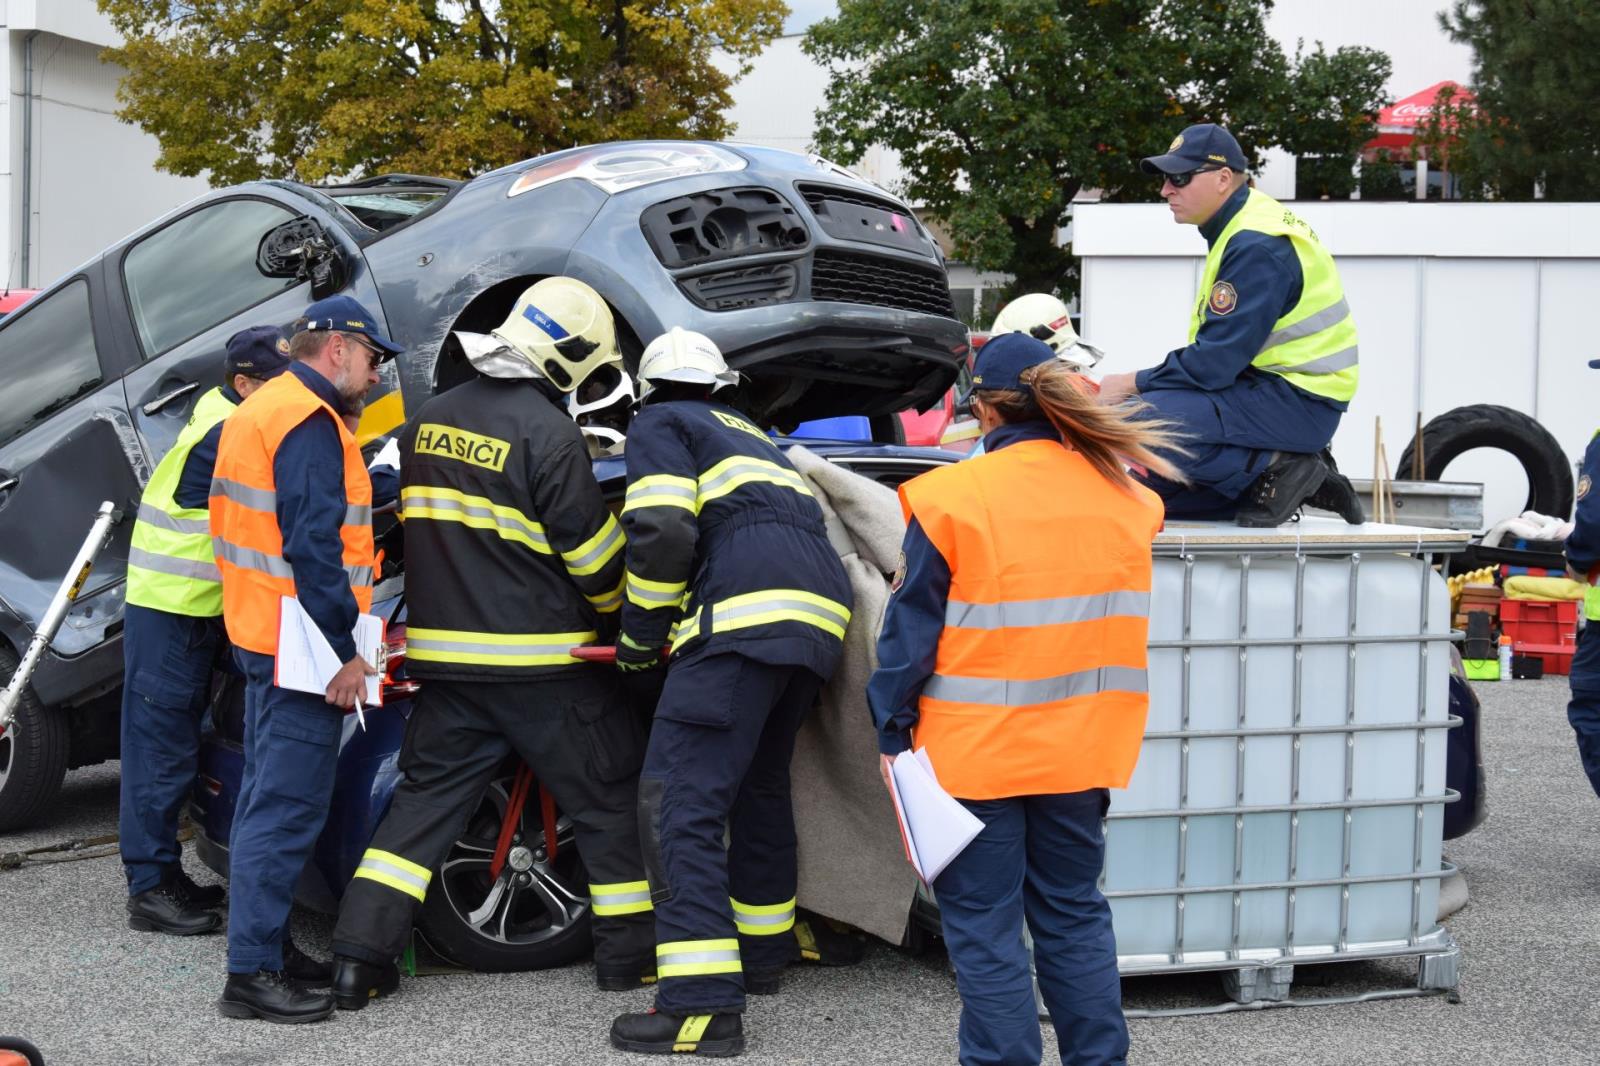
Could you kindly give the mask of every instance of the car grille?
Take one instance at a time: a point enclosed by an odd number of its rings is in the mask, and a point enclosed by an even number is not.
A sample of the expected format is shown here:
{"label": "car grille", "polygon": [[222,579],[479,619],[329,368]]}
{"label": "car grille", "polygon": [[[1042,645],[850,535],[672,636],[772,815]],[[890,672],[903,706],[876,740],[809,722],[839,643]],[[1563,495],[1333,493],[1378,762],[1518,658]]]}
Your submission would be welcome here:
{"label": "car grille", "polygon": [[823,213],[828,201],[862,207],[868,207],[899,215],[908,219],[912,217],[907,208],[888,199],[877,197],[838,187],[805,183],[796,186],[813,212]]}
{"label": "car grille", "polygon": [[945,275],[940,270],[875,256],[821,249],[815,253],[812,266],[811,297],[815,300],[873,305],[954,318],[954,308]]}
{"label": "car grille", "polygon": [[797,271],[791,263],[733,269],[681,279],[680,284],[693,301],[708,310],[724,311],[763,306],[785,302],[793,298],[797,287]]}

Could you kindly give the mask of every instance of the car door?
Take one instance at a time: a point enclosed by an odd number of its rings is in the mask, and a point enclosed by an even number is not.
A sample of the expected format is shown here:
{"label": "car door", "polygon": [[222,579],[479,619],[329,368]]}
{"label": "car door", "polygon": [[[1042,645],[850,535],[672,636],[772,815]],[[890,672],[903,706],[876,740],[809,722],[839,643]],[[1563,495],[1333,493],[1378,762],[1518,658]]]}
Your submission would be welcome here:
{"label": "car door", "polygon": [[242,328],[275,324],[287,332],[312,299],[312,282],[270,275],[258,265],[258,250],[269,233],[299,218],[310,216],[338,243],[348,278],[342,290],[379,313],[375,291],[357,245],[315,205],[260,195],[237,195],[202,203],[134,241],[107,265],[109,295],[132,327],[126,331],[135,367],[124,379],[127,406],[142,437],[152,465],[170,449],[200,394],[223,381],[223,362],[227,339]]}
{"label": "car door", "polygon": [[122,367],[105,342],[106,321],[98,290],[99,261],[26,304],[0,325],[0,379],[4,384],[0,413],[0,600],[0,627],[17,648],[24,647],[71,564],[102,500],[111,500],[127,517],[115,527],[74,608],[52,646],[57,654],[70,657],[97,645],[121,616],[121,584],[124,578],[131,520],[148,467],[117,379]]}

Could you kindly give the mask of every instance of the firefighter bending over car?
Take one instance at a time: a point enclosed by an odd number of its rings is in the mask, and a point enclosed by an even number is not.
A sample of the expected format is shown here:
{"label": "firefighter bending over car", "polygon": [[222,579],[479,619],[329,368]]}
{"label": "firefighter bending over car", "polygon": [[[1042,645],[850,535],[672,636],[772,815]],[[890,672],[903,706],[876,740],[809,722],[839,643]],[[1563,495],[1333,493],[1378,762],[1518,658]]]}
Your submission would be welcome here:
{"label": "firefighter bending over car", "polygon": [[621,519],[628,534],[626,588],[617,665],[627,671],[659,670],[662,649],[670,645],[671,656],[640,779],[639,813],[655,916],[657,993],[652,1011],[620,1015],[611,1028],[611,1044],[627,1051],[732,1055],[742,1051],[745,995],[776,992],[782,969],[795,954],[796,840],[790,794],[789,766],[797,730],[840,658],[852,602],[848,577],[825,533],[821,509],[806,484],[764,432],[712,395],[738,380],[710,339],[675,328],[649,345],[640,360],[639,383],[644,406],[629,428],[626,451],[628,486]]}
{"label": "firefighter bending over car", "polygon": [[[508,754],[522,758],[574,827],[578,850],[590,877],[597,983],[604,990],[634,989],[655,976],[651,899],[642,862],[635,805],[645,732],[617,674],[573,658],[573,646],[610,640],[623,597],[624,537],[595,480],[583,434],[563,410],[565,397],[602,370],[615,374],[621,361],[610,310],[594,289],[571,278],[542,279],[522,294],[508,319],[490,335],[456,334],[479,377],[426,402],[400,435],[400,505],[407,545],[407,672],[422,682],[400,755],[401,783],[342,900],[334,941],[334,1001],[353,1010],[398,987],[396,962],[439,863]],[[546,855],[530,838],[509,849],[509,892],[528,891]]]}

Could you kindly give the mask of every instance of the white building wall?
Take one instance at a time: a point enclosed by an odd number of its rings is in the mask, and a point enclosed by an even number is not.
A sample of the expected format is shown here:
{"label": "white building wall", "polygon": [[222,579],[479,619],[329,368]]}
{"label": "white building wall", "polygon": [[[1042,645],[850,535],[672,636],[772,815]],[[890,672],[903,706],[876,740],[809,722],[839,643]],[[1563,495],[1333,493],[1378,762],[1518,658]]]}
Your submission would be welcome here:
{"label": "white building wall", "polygon": [[[1361,387],[1334,440],[1334,454],[1349,476],[1372,475],[1375,419],[1381,417],[1391,471],[1412,435],[1418,410],[1425,421],[1458,405],[1488,403],[1516,408],[1543,422],[1576,463],[1600,421],[1591,398],[1600,386],[1600,374],[1585,365],[1596,354],[1588,311],[1600,286],[1600,204],[1379,204],[1302,202],[1296,206],[1336,257],[1361,338]],[[1078,207],[1075,249],[1083,259],[1082,330],[1086,338],[1107,351],[1104,372],[1130,371],[1153,365],[1184,341],[1204,253],[1204,242],[1193,227],[1174,225],[1163,205],[1092,205]],[[1486,484],[1485,516],[1491,522],[1521,510],[1527,483],[1516,461],[1498,452],[1474,451],[1451,463],[1446,478]]]}

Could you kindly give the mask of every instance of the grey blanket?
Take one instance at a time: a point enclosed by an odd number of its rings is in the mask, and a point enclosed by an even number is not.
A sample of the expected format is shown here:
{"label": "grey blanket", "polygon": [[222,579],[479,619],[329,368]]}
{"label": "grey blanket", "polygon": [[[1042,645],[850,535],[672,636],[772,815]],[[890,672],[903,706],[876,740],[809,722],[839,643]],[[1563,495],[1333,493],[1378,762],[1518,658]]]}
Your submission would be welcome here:
{"label": "grey blanket", "polygon": [[918,881],[905,856],[893,808],[879,775],[876,734],[865,699],[866,682],[876,665],[875,646],[889,592],[889,577],[897,566],[905,527],[895,491],[826,461],[800,446],[786,453],[821,504],[830,538],[850,578],[855,601],[841,665],[798,735],[792,770],[793,801],[798,835],[798,906],[847,923],[894,943],[902,941]]}

